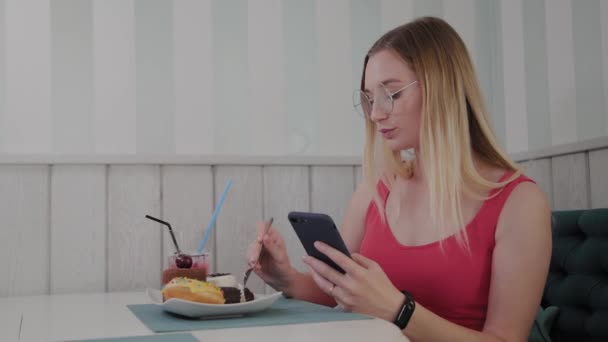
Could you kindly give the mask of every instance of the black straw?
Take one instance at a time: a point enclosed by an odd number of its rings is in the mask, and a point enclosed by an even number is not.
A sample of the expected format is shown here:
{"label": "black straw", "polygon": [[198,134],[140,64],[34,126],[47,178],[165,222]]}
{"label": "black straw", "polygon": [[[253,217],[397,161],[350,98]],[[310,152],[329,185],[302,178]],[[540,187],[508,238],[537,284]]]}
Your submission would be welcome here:
{"label": "black straw", "polygon": [[23,314],[21,314],[20,325],[19,324],[18,340],[20,340],[22,328],[23,320]]}
{"label": "black straw", "polygon": [[149,215],[146,215],[145,217],[151,220],[155,221],[164,225],[167,226],[168,229],[175,247],[177,252],[177,254],[181,254],[181,252],[176,239],[173,232],[171,225],[167,222],[157,218],[153,217]]}

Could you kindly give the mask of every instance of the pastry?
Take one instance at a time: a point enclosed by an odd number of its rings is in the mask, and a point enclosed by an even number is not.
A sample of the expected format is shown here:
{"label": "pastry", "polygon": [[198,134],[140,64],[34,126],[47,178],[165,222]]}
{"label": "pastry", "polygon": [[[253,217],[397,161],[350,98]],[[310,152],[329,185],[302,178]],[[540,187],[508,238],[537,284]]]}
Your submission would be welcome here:
{"label": "pastry", "polygon": [[174,278],[165,285],[161,291],[165,301],[171,298],[177,298],[195,302],[211,304],[224,304],[225,302],[224,296],[222,290],[218,287],[208,282],[182,277]]}

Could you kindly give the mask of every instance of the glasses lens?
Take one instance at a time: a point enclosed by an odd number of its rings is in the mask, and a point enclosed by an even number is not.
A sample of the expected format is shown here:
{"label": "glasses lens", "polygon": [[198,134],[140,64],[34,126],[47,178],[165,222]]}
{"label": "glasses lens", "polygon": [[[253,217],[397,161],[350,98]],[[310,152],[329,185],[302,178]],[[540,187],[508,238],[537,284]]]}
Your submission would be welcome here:
{"label": "glasses lens", "polygon": [[383,113],[388,114],[392,113],[393,105],[393,100],[392,96],[390,92],[386,87],[382,86],[381,85],[380,90],[378,93],[378,98],[379,96],[378,103]]}
{"label": "glasses lens", "polygon": [[365,93],[360,90],[355,90],[353,94],[353,106],[358,115],[362,117],[366,117],[370,114],[371,104],[369,98],[366,93]]}

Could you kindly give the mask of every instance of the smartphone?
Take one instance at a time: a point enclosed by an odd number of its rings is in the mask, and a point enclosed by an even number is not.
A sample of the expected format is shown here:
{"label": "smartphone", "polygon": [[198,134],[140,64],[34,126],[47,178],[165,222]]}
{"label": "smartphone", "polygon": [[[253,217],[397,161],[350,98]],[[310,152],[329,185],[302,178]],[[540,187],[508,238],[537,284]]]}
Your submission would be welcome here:
{"label": "smartphone", "polygon": [[325,214],[318,213],[298,212],[289,212],[288,218],[304,248],[308,255],[312,256],[324,262],[339,272],[345,274],[344,270],[324,254],[317,250],[314,246],[314,241],[321,241],[350,257],[350,253],[347,248],[334,222],[331,217]]}

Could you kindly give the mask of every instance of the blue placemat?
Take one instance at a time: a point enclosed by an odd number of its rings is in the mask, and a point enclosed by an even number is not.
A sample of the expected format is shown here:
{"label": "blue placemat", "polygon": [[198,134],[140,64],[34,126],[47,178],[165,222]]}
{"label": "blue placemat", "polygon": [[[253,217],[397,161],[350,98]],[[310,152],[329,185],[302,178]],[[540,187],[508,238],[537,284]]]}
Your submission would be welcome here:
{"label": "blue placemat", "polygon": [[163,342],[200,342],[192,334],[186,333],[180,333],[178,334],[165,334],[146,336],[141,336],[119,337],[115,338],[95,339],[86,340],[70,341],[73,342],[93,342],[97,341],[102,342]]}
{"label": "blue placemat", "polygon": [[322,322],[371,319],[372,317],[358,314],[342,312],[328,307],[292,299],[280,298],[268,309],[260,312],[240,317],[206,320],[184,318],[163,311],[159,306],[151,304],[127,305],[134,315],[150,329],[155,332],[166,332],[234,328],[260,326],[296,324]]}

